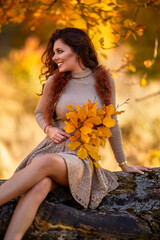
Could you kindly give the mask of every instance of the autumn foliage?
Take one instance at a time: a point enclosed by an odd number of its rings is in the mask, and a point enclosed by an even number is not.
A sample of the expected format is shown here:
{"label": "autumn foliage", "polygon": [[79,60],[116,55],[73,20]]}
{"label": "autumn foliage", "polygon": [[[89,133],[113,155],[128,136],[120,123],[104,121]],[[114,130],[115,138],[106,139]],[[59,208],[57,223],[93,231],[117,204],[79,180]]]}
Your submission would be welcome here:
{"label": "autumn foliage", "polygon": [[70,142],[68,146],[71,150],[77,150],[78,157],[84,160],[89,156],[90,164],[91,168],[93,168],[93,163],[96,167],[100,167],[98,162],[102,159],[98,153],[98,147],[105,145],[106,138],[113,136],[110,130],[111,127],[115,126],[116,120],[110,116],[120,114],[125,111],[117,112],[112,104],[108,105],[109,106],[104,105],[102,109],[98,109],[97,106],[98,103],[92,103],[89,99],[88,102],[81,108],[79,104],[76,107],[76,111],[70,103],[67,107],[71,112],[65,114],[68,121],[65,121],[66,126],[64,127],[65,131],[69,133],[73,133],[73,136],[69,137]]}

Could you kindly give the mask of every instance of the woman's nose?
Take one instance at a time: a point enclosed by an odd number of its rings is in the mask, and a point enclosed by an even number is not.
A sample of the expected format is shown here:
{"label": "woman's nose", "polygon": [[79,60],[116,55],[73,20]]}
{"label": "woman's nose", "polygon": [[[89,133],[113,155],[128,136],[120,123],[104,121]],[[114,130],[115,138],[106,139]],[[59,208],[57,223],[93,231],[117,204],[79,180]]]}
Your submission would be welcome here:
{"label": "woman's nose", "polygon": [[57,58],[56,54],[54,54],[52,58],[52,59],[54,62]]}

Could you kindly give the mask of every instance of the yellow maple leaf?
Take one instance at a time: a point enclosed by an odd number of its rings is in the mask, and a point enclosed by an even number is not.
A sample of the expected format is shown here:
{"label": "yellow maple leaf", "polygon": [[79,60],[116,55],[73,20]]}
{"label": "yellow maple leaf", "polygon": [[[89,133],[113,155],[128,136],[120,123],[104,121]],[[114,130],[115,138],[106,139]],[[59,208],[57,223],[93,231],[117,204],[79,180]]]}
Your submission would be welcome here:
{"label": "yellow maple leaf", "polygon": [[73,124],[66,121],[64,121],[66,125],[64,128],[64,130],[68,133],[72,133],[76,128]]}
{"label": "yellow maple leaf", "polygon": [[77,129],[74,135],[74,136],[76,140],[80,138],[81,134],[82,133],[78,130]]}
{"label": "yellow maple leaf", "polygon": [[81,133],[85,135],[86,135],[92,132],[92,129],[89,127],[84,126],[80,128]]}
{"label": "yellow maple leaf", "polygon": [[84,126],[91,128],[93,127],[93,123],[89,121],[91,120],[88,119],[84,121]]}
{"label": "yellow maple leaf", "polygon": [[72,104],[68,104],[67,107],[69,110],[74,111],[74,108]]}
{"label": "yellow maple leaf", "polygon": [[75,137],[76,136],[72,136],[68,139],[72,142],[73,142],[77,140]]}
{"label": "yellow maple leaf", "polygon": [[143,87],[147,85],[147,80],[144,78],[143,77],[140,81],[140,86]]}
{"label": "yellow maple leaf", "polygon": [[91,169],[93,169],[93,163],[91,159],[89,159],[89,161]]}
{"label": "yellow maple leaf", "polygon": [[134,72],[136,72],[136,67],[132,64],[131,64],[126,67],[129,71]]}
{"label": "yellow maple leaf", "polygon": [[81,143],[77,141],[75,142],[70,142],[68,145],[68,147],[72,150],[74,150],[80,146],[81,144]]}
{"label": "yellow maple leaf", "polygon": [[110,116],[114,114],[115,111],[114,106],[113,104],[109,104],[108,106],[105,106],[106,116]]}
{"label": "yellow maple leaf", "polygon": [[76,106],[76,107],[78,114],[81,110],[81,108],[79,104]]}
{"label": "yellow maple leaf", "polygon": [[151,67],[152,63],[153,62],[149,59],[148,59],[144,61],[144,66],[147,68]]}
{"label": "yellow maple leaf", "polygon": [[104,117],[104,116],[106,113],[104,109],[100,109],[97,111],[97,115],[101,118],[102,121]]}
{"label": "yellow maple leaf", "polygon": [[96,138],[96,134],[95,133],[91,133],[90,136],[93,140],[94,139]]}
{"label": "yellow maple leaf", "polygon": [[73,111],[75,112],[72,112],[66,113],[66,118],[71,120],[69,121],[72,123],[74,124],[72,125],[75,125],[77,129],[78,125],[78,116],[77,112]]}
{"label": "yellow maple leaf", "polygon": [[98,116],[94,117],[91,117],[89,118],[90,122],[91,122],[96,125],[100,125],[102,122],[101,118]]}
{"label": "yellow maple leaf", "polygon": [[100,109],[96,111],[98,112],[97,113],[100,115],[104,115],[106,113],[104,109]]}
{"label": "yellow maple leaf", "polygon": [[110,115],[109,117],[105,117],[103,120],[103,125],[104,125],[109,128],[114,126],[116,122],[116,120],[111,118]]}
{"label": "yellow maple leaf", "polygon": [[84,146],[88,151],[92,151],[93,152],[98,153],[98,149],[97,146],[93,146],[90,144],[85,143]]}
{"label": "yellow maple leaf", "polygon": [[79,158],[83,159],[83,160],[87,158],[87,151],[86,150],[82,145],[81,148],[77,151],[78,155]]}
{"label": "yellow maple leaf", "polygon": [[94,143],[96,146],[100,146],[101,141],[100,140],[100,139],[97,135],[95,139],[94,138]]}
{"label": "yellow maple leaf", "polygon": [[94,162],[94,164],[96,167],[97,168],[101,168],[100,164],[98,162]]}
{"label": "yellow maple leaf", "polygon": [[88,143],[90,141],[90,137],[89,136],[82,133],[81,134],[81,140],[86,143]]}
{"label": "yellow maple leaf", "polygon": [[77,108],[78,117],[83,123],[84,119],[85,121],[87,116],[84,111],[82,111],[80,106],[78,103]]}
{"label": "yellow maple leaf", "polygon": [[88,98],[88,107],[89,109],[92,108],[93,104]]}
{"label": "yellow maple leaf", "polygon": [[108,138],[112,136],[112,134],[109,128],[107,127],[98,127],[99,130],[103,132],[104,136],[103,134],[104,137],[108,137]]}
{"label": "yellow maple leaf", "polygon": [[87,103],[83,105],[82,110],[87,116],[88,110],[88,103]]}
{"label": "yellow maple leaf", "polygon": [[104,134],[102,130],[100,129],[103,127],[99,127],[98,126],[96,135],[101,137],[105,135]]}
{"label": "yellow maple leaf", "polygon": [[96,117],[97,115],[97,114],[96,110],[91,108],[91,109],[88,110],[87,116],[90,117]]}
{"label": "yellow maple leaf", "polygon": [[104,147],[105,146],[105,142],[101,137],[101,146]]}
{"label": "yellow maple leaf", "polygon": [[98,153],[90,151],[88,151],[88,153],[91,157],[92,158],[95,160],[100,161],[101,159],[101,158],[98,154]]}
{"label": "yellow maple leaf", "polygon": [[125,110],[121,110],[123,111],[117,111],[116,110],[115,115],[120,115],[120,114],[125,112]]}

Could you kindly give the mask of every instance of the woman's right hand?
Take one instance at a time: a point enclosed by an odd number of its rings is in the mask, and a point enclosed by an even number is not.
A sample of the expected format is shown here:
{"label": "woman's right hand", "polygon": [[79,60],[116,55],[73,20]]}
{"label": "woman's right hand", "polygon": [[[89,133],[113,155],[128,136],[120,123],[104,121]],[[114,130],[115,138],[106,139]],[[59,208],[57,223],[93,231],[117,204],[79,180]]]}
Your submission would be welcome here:
{"label": "woman's right hand", "polygon": [[68,137],[71,137],[71,135],[56,127],[54,127],[50,125],[48,125],[45,130],[45,132],[47,135],[48,136],[56,143],[59,143],[63,141]]}

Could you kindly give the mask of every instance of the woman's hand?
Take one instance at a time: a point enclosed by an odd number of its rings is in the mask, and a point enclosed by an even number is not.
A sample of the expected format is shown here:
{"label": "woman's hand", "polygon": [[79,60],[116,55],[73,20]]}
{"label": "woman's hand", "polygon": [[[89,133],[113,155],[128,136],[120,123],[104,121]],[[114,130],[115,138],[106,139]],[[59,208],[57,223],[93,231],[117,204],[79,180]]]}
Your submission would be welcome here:
{"label": "woman's hand", "polygon": [[152,168],[144,166],[131,166],[126,164],[122,166],[121,167],[122,171],[130,173],[136,172],[142,174],[144,174],[144,171],[152,171]]}
{"label": "woman's hand", "polygon": [[71,137],[71,135],[56,127],[54,127],[50,125],[48,125],[45,130],[45,132],[55,143],[59,143],[63,141],[68,137]]}

